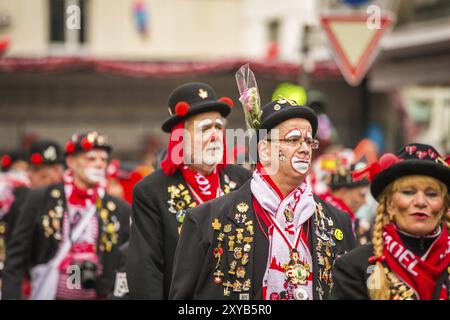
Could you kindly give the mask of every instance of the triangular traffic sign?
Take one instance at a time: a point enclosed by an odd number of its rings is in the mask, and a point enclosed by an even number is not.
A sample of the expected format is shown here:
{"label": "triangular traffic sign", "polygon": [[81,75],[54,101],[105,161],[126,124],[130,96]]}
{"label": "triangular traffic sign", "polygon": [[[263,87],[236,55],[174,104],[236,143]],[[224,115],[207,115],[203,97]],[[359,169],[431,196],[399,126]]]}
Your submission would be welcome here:
{"label": "triangular traffic sign", "polygon": [[350,85],[355,86],[359,84],[373,62],[376,56],[379,42],[382,36],[388,32],[391,28],[393,21],[392,16],[385,14],[380,16],[379,28],[368,28],[367,21],[371,18],[367,15],[361,14],[357,14],[345,15],[341,14],[339,15],[323,15],[321,18],[321,25],[326,34],[336,62],[344,77]]}

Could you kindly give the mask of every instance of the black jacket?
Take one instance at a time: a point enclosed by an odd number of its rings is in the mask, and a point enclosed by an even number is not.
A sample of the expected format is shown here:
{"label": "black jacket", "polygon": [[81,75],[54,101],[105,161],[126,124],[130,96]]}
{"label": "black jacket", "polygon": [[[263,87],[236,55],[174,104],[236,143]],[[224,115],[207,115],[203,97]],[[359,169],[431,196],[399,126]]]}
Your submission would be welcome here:
{"label": "black jacket", "polygon": [[[268,257],[268,239],[263,235],[264,226],[256,219],[252,203],[252,196],[249,181],[237,191],[188,211],[176,253],[170,295],[171,299],[251,299],[262,300],[262,283]],[[321,218],[317,208],[315,214],[309,219],[309,244],[313,257],[313,299],[327,299],[329,289],[332,284],[331,273],[331,267],[336,257],[352,249],[356,243],[352,230],[351,222],[347,214],[315,197],[315,201],[322,209],[325,219]],[[244,243],[246,237],[252,238],[248,261],[245,265],[245,277],[240,282],[247,282],[250,286],[247,297],[240,297],[246,291],[232,288],[229,296],[224,296],[224,282],[236,283],[237,279],[235,275],[229,275],[230,265],[235,258],[230,248],[229,235],[236,237],[239,229],[243,230]],[[224,274],[222,283],[217,285],[214,281],[217,261],[214,257],[213,251],[218,245],[220,233],[225,233],[227,238],[222,246],[224,252],[220,260],[218,269]],[[325,252],[327,241],[318,240],[318,225],[324,226],[329,237],[333,238],[334,246],[329,245],[328,256]],[[217,225],[218,221],[221,226],[221,231],[213,230],[213,223]],[[338,228],[344,237],[338,236],[339,241],[334,235]],[[327,257],[327,264],[317,259]],[[246,216],[246,220],[242,222],[242,211]],[[253,235],[248,226],[253,225]],[[326,218],[332,219],[331,224]],[[224,229],[228,224],[228,230]]]}
{"label": "black jacket", "polygon": [[[374,267],[369,263],[368,259],[373,255],[373,244],[367,244],[351,251],[337,260],[333,271],[334,285],[330,294],[330,299],[337,300],[368,300],[370,299],[367,287],[368,283],[368,279]],[[440,277],[437,283],[435,291],[433,295],[434,299],[439,295],[439,289],[444,284],[449,289],[449,274],[447,269]],[[405,283],[400,281],[396,286],[404,285],[409,288]],[[411,298],[416,299],[415,295]],[[387,267],[385,263],[383,267]]]}
{"label": "black jacket", "polygon": [[[180,228],[187,209],[196,206],[195,201],[179,170],[174,175],[168,176],[160,169],[146,177],[135,186],[133,194],[131,232],[126,271],[131,299],[167,299],[170,285],[174,254],[178,240]],[[247,169],[234,165],[229,165],[219,172],[222,189],[226,193],[235,190],[250,178],[251,174]]]}
{"label": "black jacket", "polygon": [[2,274],[6,257],[6,248],[12,234],[12,231],[15,227],[20,210],[30,189],[24,186],[22,187],[18,187],[13,190],[14,197],[14,201],[11,205],[8,212],[0,220],[0,279]]}
{"label": "black jacket", "polygon": [[[54,257],[58,249],[62,234],[62,221],[63,217],[55,214],[57,207],[66,208],[66,202],[63,182],[47,187],[30,191],[23,206],[7,248],[6,262],[3,277],[2,299],[17,299],[21,297],[22,282],[26,273],[36,265],[46,263]],[[126,202],[106,194],[102,201],[102,207],[97,212],[99,224],[99,235],[97,245],[97,250],[103,269],[102,276],[98,279],[96,289],[99,297],[107,297],[108,293],[112,288],[119,258],[119,246],[127,241],[129,236],[129,219],[131,211],[129,206]],[[112,232],[105,226],[117,219],[120,225],[118,230]]]}

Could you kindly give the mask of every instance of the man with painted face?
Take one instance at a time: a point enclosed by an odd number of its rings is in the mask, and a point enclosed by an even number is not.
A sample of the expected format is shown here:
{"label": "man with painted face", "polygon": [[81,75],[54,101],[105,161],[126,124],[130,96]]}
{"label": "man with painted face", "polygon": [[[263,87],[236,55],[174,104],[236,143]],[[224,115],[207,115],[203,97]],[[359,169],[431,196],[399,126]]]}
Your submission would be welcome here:
{"label": "man with painted face", "polygon": [[168,102],[170,117],[162,126],[163,131],[170,133],[166,157],[161,163],[161,168],[139,182],[134,189],[132,208],[132,229],[128,251],[126,270],[131,299],[167,299],[171,279],[173,259],[179,235],[187,209],[197,206],[235,190],[250,178],[250,172],[238,166],[225,164],[225,143],[224,139],[225,119],[231,111],[232,101],[228,98],[217,98],[214,89],[205,83],[188,83],[177,87],[171,94]]}
{"label": "man with painted face", "polygon": [[63,182],[30,191],[22,208],[8,248],[5,268],[3,276],[3,299],[21,299],[21,288],[24,275],[29,271],[31,284],[31,299],[100,299],[106,297],[113,286],[114,275],[120,258],[119,247],[128,240],[130,208],[125,202],[105,193],[105,172],[111,148],[104,136],[94,131],[83,134],[74,134],[67,143],[65,153],[68,170],[64,173]]}
{"label": "man with painted face", "polygon": [[237,191],[188,211],[176,252],[170,294],[170,299],[258,299],[289,300],[326,299],[333,282],[330,276],[335,259],[352,248],[355,241],[348,215],[329,205],[313,194],[306,178],[310,170],[313,150],[319,146],[315,137],[317,129],[317,119],[313,110],[286,99],[281,99],[265,105],[262,110],[257,147],[258,162],[252,178]]}

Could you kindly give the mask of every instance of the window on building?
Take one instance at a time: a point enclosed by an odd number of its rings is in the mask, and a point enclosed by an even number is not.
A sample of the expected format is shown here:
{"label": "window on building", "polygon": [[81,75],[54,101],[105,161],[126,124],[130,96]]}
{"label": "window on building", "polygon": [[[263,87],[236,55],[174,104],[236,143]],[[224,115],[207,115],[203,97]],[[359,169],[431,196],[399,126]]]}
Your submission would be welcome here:
{"label": "window on building", "polygon": [[[50,28],[49,33],[50,42],[56,44],[60,43],[75,42],[79,44],[85,43],[85,0],[49,0],[49,6]],[[71,5],[77,5],[80,9],[80,29],[69,30],[66,26],[67,12],[67,8]]]}
{"label": "window on building", "polygon": [[279,37],[279,21],[277,20],[273,20],[268,23],[268,27],[269,41],[271,43],[278,43]]}

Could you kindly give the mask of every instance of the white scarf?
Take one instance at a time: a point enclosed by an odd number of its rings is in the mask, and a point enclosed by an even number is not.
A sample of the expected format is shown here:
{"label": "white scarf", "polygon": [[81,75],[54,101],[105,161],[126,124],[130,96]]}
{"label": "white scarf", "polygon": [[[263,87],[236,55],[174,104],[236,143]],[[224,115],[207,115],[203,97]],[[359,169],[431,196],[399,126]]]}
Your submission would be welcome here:
{"label": "white scarf", "polygon": [[[271,186],[269,182],[259,171],[255,169],[250,185],[252,193],[263,209],[268,213],[268,217],[272,224],[271,231],[269,231],[269,251],[265,274],[263,280],[263,292],[267,292],[264,299],[300,299],[312,299],[312,257],[308,246],[302,239],[308,231],[305,222],[313,215],[316,205],[310,185],[305,181],[282,200],[275,189],[276,185]],[[298,262],[291,261],[291,249],[296,249],[298,253]],[[285,216],[284,212],[291,212],[290,219]],[[309,267],[308,272],[304,267]]]}

